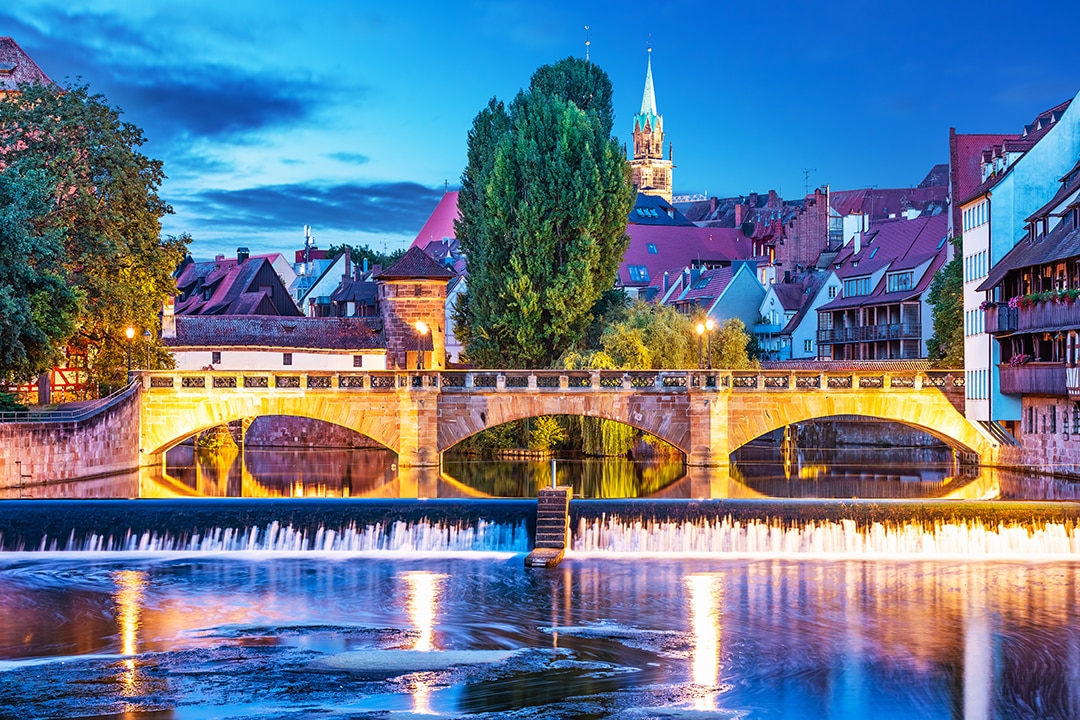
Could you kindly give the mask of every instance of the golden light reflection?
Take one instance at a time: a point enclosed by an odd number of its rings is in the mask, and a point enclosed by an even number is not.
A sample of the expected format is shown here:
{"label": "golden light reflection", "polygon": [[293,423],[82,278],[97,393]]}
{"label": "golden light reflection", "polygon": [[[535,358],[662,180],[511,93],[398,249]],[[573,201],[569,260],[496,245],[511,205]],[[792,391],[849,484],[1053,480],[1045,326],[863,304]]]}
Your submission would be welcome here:
{"label": "golden light reflection", "polygon": [[[407,589],[406,608],[411,623],[419,632],[412,650],[428,652],[437,649],[434,640],[434,629],[438,606],[439,597],[446,575],[425,571],[416,571],[403,574]],[[430,704],[432,686],[419,675],[410,687],[414,704],[413,712],[425,714],[433,714]]]}
{"label": "golden light reflection", "polygon": [[695,685],[715,690],[694,700],[694,710],[715,710],[716,691],[719,681],[722,624],[719,608],[723,598],[723,588],[718,575],[694,574],[686,577],[689,594],[693,638],[692,655],[692,681]]}
{"label": "golden light reflection", "polygon": [[114,595],[121,642],[120,654],[128,657],[124,660],[125,670],[122,680],[126,692],[130,693],[135,691],[137,683],[136,666],[133,656],[137,654],[137,636],[140,625],[140,618],[144,588],[147,583],[147,573],[143,571],[125,570],[112,573],[117,587]]}

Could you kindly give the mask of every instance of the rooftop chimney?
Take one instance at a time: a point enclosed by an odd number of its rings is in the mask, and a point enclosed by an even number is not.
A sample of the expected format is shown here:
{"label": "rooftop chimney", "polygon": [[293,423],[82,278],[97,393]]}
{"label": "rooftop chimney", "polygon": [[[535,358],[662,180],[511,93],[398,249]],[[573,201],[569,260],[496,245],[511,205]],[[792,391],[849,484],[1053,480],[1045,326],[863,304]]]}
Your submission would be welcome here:
{"label": "rooftop chimney", "polygon": [[237,261],[239,265],[246,261],[249,257],[249,248],[245,247],[237,247]]}
{"label": "rooftop chimney", "polygon": [[164,302],[162,314],[162,323],[161,338],[176,338],[175,309],[174,311],[175,297],[169,296]]}

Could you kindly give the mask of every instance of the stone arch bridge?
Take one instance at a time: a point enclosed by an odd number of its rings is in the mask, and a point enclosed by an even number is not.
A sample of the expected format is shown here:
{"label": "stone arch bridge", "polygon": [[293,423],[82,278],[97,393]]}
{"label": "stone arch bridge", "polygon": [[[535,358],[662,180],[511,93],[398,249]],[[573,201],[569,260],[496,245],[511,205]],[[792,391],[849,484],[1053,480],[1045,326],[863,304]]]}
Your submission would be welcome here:
{"label": "stone arch bridge", "polygon": [[688,466],[727,466],[731,452],[767,432],[803,421],[838,416],[859,416],[894,421],[923,430],[950,445],[967,460],[993,465],[999,447],[990,435],[963,416],[963,373],[896,370],[760,371],[701,370],[697,371],[465,371],[332,373],[230,372],[143,372],[139,406],[139,455],[143,464],[160,463],[167,449],[196,433],[223,423],[268,415],[302,416],[337,424],[356,431],[397,452],[401,467],[438,467],[443,452],[473,434],[505,422],[544,415],[565,414],[607,418],[650,432],[686,453]]}

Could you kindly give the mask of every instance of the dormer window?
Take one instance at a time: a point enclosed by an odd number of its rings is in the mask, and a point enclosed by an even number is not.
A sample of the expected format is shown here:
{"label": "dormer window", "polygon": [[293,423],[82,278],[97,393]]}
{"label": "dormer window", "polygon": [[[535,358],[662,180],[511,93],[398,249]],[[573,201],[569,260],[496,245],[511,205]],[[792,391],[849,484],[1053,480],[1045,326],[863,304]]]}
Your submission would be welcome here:
{"label": "dormer window", "polygon": [[913,285],[913,271],[903,271],[905,272],[890,273],[887,278],[888,288],[888,292],[898,292],[911,290]]}

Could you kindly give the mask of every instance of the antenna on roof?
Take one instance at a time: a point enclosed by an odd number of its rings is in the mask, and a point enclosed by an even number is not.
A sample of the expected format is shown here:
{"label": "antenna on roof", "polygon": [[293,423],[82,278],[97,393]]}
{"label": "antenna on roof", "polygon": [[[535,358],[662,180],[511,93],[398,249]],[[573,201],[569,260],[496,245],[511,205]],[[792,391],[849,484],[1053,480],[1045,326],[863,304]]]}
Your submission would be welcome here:
{"label": "antenna on roof", "polygon": [[802,171],[804,175],[804,180],[805,194],[809,194],[809,176],[811,172],[816,172],[816,169],[808,169],[804,168]]}
{"label": "antenna on roof", "polygon": [[585,58],[588,63],[590,59],[589,52],[590,41],[589,38],[589,29],[591,28],[587,25],[584,26],[585,32],[585,49],[586,51]]}

